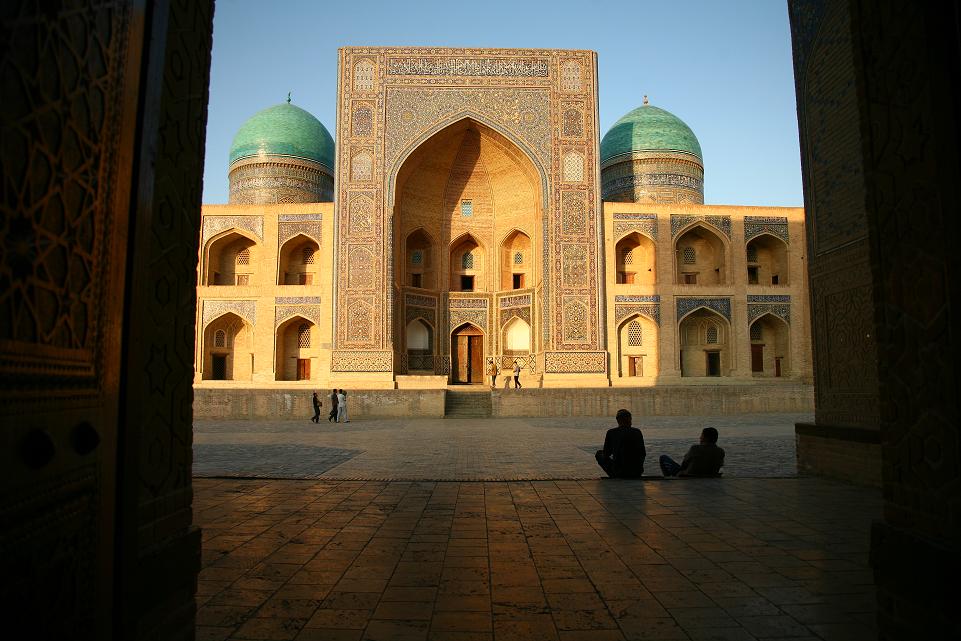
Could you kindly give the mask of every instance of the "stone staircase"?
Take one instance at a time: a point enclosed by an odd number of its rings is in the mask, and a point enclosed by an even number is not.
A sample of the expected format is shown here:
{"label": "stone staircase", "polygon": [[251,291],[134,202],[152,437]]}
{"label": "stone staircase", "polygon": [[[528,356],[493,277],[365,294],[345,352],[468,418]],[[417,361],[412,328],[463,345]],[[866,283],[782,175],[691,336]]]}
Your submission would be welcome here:
{"label": "stone staircase", "polygon": [[455,391],[448,389],[445,398],[445,418],[490,418],[492,413],[491,396],[490,391]]}

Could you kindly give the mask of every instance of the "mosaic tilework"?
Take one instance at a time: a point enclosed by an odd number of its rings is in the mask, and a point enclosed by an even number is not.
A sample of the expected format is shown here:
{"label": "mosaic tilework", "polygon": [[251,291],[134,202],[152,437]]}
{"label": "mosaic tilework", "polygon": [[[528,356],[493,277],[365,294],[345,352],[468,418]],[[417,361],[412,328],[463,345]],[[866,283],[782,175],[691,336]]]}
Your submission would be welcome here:
{"label": "mosaic tilework", "polygon": [[575,151],[570,151],[564,157],[564,180],[567,182],[582,182],[584,175],[584,159],[582,155]]}
{"label": "mosaic tilework", "polygon": [[565,235],[573,235],[577,236],[585,234],[587,218],[586,193],[579,191],[563,191],[561,195],[562,221],[562,233]]}
{"label": "mosaic tilework", "polygon": [[370,60],[366,59],[362,59],[354,65],[353,69],[354,73],[354,88],[358,91],[368,91],[372,89],[374,84],[375,70],[375,64]]}
{"label": "mosaic tilework", "polygon": [[320,305],[285,305],[275,307],[275,329],[283,323],[293,317],[298,316],[310,321],[316,325],[320,324],[322,317],[322,309]]}
{"label": "mosaic tilework", "polygon": [[319,245],[321,244],[322,234],[322,226],[320,222],[278,222],[278,248],[282,247],[284,243],[298,235],[303,235],[313,240]]}
{"label": "mosaic tilework", "polygon": [[789,324],[791,323],[791,308],[789,304],[781,303],[772,303],[768,304],[758,303],[749,303],[747,307],[749,324],[758,318],[769,313],[779,317]]}
{"label": "mosaic tilework", "polygon": [[656,241],[658,237],[657,218],[655,214],[631,213],[615,213],[613,217],[614,221],[614,229],[615,237],[618,238],[630,232],[635,231],[639,232],[647,236]]}
{"label": "mosaic tilework", "polygon": [[506,309],[502,309],[500,313],[500,327],[503,328],[515,317],[520,318],[525,321],[530,326],[532,323],[531,307],[514,307]]}
{"label": "mosaic tilework", "polygon": [[785,243],[790,243],[787,217],[778,217],[744,216],[744,236],[746,242],[759,235],[765,233],[769,233],[785,241]]}
{"label": "mosaic tilework", "polygon": [[679,321],[689,313],[700,307],[706,308],[715,311],[729,321],[731,321],[731,297],[676,297],[676,319]]}
{"label": "mosaic tilework", "polygon": [[435,309],[409,306],[405,310],[405,326],[411,322],[412,320],[420,318],[425,320],[433,327],[437,328],[436,315]]}
{"label": "mosaic tilework", "polygon": [[413,58],[407,57],[390,57],[387,61],[387,74],[393,76],[399,75],[412,76],[468,76],[545,77],[548,77],[548,65],[545,61],[536,59],[482,58],[428,57]]}
{"label": "mosaic tilework", "polygon": [[505,308],[527,306],[531,304],[531,294],[523,294],[525,295],[507,296],[500,299],[500,307]]}
{"label": "mosaic tilework", "polygon": [[280,305],[302,305],[307,304],[312,305],[316,305],[320,304],[322,300],[320,296],[297,296],[295,297],[275,297],[275,304]]}
{"label": "mosaic tilework", "polygon": [[354,181],[366,181],[372,179],[372,167],[373,159],[371,155],[368,151],[362,151],[351,157],[351,179]]}
{"label": "mosaic tilework", "polygon": [[561,81],[560,83],[562,91],[573,93],[581,91],[582,83],[582,68],[580,63],[575,60],[569,60],[562,63],[560,67]]}
{"label": "mosaic tilework", "polygon": [[437,298],[430,296],[426,296],[414,294],[407,294],[405,297],[405,304],[411,306],[417,306],[431,308],[435,308],[437,304]]}
{"label": "mosaic tilework", "polygon": [[307,213],[303,214],[278,214],[278,221],[282,223],[307,222],[313,221],[318,222],[322,221],[322,214],[318,213]]}
{"label": "mosaic tilework", "polygon": [[747,295],[747,303],[791,303],[791,295]]}
{"label": "mosaic tilework", "polygon": [[660,310],[660,304],[635,304],[633,305],[615,305],[615,324],[619,325],[623,320],[635,314],[641,314],[650,318],[659,326],[661,321]]}
{"label": "mosaic tilework", "polygon": [[660,295],[615,295],[615,303],[646,303],[650,302],[659,303],[661,299]]}
{"label": "mosaic tilework", "polygon": [[539,158],[543,166],[550,167],[551,151],[549,93],[542,89],[526,89],[396,88],[387,91],[387,132],[385,167],[392,167],[403,151],[419,141],[425,132],[435,130],[439,124],[448,122],[456,114],[473,113],[485,117],[486,123],[511,133]]}
{"label": "mosaic tilework", "polygon": [[607,352],[596,352],[580,351],[578,352],[546,352],[545,357],[545,373],[597,373],[604,374],[607,370]]}
{"label": "mosaic tilework", "polygon": [[582,110],[576,106],[569,106],[563,110],[562,121],[562,135],[567,138],[579,138],[583,137],[584,131],[584,118]]}
{"label": "mosaic tilework", "polygon": [[232,216],[203,216],[202,237],[201,243],[204,247],[210,238],[230,229],[240,229],[248,231],[262,241],[263,239],[263,216]]}
{"label": "mosaic tilework", "polygon": [[364,350],[336,350],[332,352],[331,363],[331,372],[390,372],[393,368],[393,353],[386,351]]}
{"label": "mosaic tilework", "polygon": [[249,300],[203,300],[202,323],[202,327],[206,328],[209,323],[225,313],[230,312],[234,313],[252,325],[256,325],[256,306],[255,301]]}
{"label": "mosaic tilework", "polygon": [[373,231],[373,216],[374,202],[369,196],[362,194],[352,198],[348,207],[348,226],[352,234],[357,236],[370,235]]}
{"label": "mosaic tilework", "polygon": [[452,297],[449,301],[449,307],[452,309],[488,309],[488,299],[478,297],[468,298]]}
{"label": "mosaic tilework", "polygon": [[488,329],[488,313],[486,309],[450,309],[448,317],[448,332],[466,323],[470,323],[487,333]]}
{"label": "mosaic tilework", "polygon": [[374,284],[374,275],[370,268],[373,263],[373,254],[369,248],[363,246],[359,247],[350,247],[348,254],[348,284],[352,289],[359,290],[368,290],[373,288]]}
{"label": "mosaic tilework", "polygon": [[353,301],[348,304],[347,309],[348,332],[347,335],[348,342],[364,344],[370,341],[373,335],[372,329],[373,317],[373,313],[371,305],[365,301]]}
{"label": "mosaic tilework", "polygon": [[562,252],[563,277],[562,281],[565,286],[574,287],[582,287],[589,286],[589,271],[587,263],[587,250],[585,246],[581,244],[564,244]]}
{"label": "mosaic tilework", "polygon": [[676,238],[680,231],[693,223],[703,221],[721,231],[730,240],[732,236],[731,216],[701,216],[677,215],[671,214],[671,220],[672,238]]}
{"label": "mosaic tilework", "polygon": [[351,135],[355,137],[369,137],[373,132],[373,107],[366,103],[362,103],[354,107],[351,117]]}
{"label": "mosaic tilework", "polygon": [[590,340],[588,312],[589,314],[587,303],[583,300],[568,299],[563,308],[563,316],[564,338],[565,342],[570,343],[586,343]]}

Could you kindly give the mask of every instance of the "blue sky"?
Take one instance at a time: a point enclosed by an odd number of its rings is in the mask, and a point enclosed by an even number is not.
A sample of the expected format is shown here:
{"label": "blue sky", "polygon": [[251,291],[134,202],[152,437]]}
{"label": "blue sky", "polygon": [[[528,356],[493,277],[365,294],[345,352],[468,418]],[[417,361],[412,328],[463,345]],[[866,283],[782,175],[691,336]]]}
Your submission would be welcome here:
{"label": "blue sky", "polygon": [[227,202],[227,158],[231,140],[242,123],[260,109],[282,102],[291,91],[294,103],[315,115],[335,135],[337,48],[350,45],[566,48],[591,49],[598,52],[600,129],[603,135],[617,119],[640,104],[645,93],[653,104],[676,114],[692,128],[701,143],[705,165],[705,202],[711,204],[798,206],[803,204],[789,26],[785,0],[634,2],[535,2],[488,0],[479,3],[439,2],[316,2],[285,0],[218,0],[216,7],[203,199],[206,204]]}

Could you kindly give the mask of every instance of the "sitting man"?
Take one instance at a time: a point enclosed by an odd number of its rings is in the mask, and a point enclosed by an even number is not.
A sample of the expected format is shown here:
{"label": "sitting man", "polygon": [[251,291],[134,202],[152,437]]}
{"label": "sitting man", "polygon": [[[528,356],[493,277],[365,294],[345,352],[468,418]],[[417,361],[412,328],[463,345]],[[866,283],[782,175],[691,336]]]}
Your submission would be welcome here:
{"label": "sitting man", "polygon": [[680,465],[667,455],[662,455],[659,460],[661,470],[665,477],[704,477],[719,476],[719,470],[723,466],[725,453],[723,449],[716,445],[718,438],[718,431],[712,427],[703,428],[700,438],[699,444],[691,446]]}
{"label": "sitting man", "polygon": [[643,436],[640,430],[632,427],[632,415],[627,409],[620,409],[616,415],[617,427],[609,430],[606,434],[603,450],[597,450],[595,457],[598,463],[611,478],[637,478],[643,476],[643,465],[646,454],[646,450]]}

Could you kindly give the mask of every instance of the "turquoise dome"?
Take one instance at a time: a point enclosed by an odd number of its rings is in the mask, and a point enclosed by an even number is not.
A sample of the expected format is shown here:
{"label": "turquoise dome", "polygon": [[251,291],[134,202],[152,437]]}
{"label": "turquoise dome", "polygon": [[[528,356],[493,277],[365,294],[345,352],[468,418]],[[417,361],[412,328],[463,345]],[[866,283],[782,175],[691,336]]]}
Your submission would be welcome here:
{"label": "turquoise dome", "polygon": [[631,111],[618,120],[602,139],[600,153],[602,163],[617,156],[637,152],[660,151],[689,153],[703,160],[700,144],[693,132],[683,121],[665,110],[645,104]]}
{"label": "turquoise dome", "polygon": [[229,154],[229,164],[231,165],[238,160],[259,155],[278,155],[306,159],[322,164],[332,171],[334,167],[334,142],[329,132],[319,120],[306,111],[289,103],[283,103],[260,111],[246,121],[240,128],[233,140]]}

